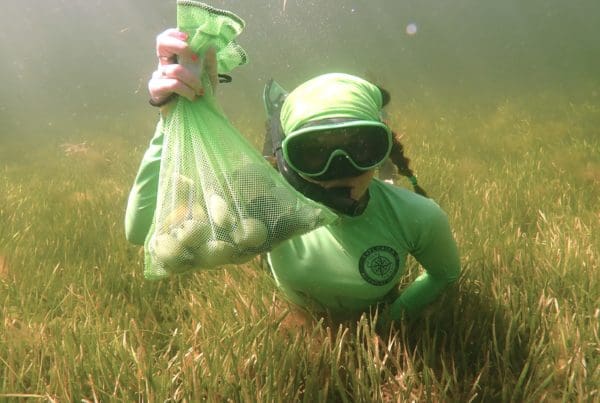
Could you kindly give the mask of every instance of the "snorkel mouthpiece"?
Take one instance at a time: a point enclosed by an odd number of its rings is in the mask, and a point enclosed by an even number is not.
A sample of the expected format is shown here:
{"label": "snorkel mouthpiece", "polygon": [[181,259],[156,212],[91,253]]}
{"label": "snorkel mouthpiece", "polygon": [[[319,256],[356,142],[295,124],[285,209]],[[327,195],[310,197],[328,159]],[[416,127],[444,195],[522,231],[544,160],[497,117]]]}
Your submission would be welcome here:
{"label": "snorkel mouthpiece", "polygon": [[275,154],[278,170],[287,181],[298,191],[313,200],[323,204],[339,213],[351,216],[357,216],[363,213],[366,208],[370,197],[368,191],[364,195],[360,200],[356,200],[351,197],[352,188],[346,187],[338,187],[327,189],[314,182],[308,181],[299,174],[288,165],[283,156],[281,148],[275,148]]}

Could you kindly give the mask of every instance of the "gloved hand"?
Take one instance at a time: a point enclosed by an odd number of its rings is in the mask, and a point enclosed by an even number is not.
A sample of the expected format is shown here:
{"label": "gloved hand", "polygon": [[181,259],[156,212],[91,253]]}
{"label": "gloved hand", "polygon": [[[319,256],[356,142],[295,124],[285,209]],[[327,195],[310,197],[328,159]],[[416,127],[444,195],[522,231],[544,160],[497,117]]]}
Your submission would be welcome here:
{"label": "gloved hand", "polygon": [[[162,103],[174,94],[178,94],[192,101],[204,94],[204,90],[197,72],[200,71],[201,61],[199,57],[191,51],[186,40],[188,35],[173,28],[165,31],[158,35],[156,39],[156,51],[158,59],[158,66],[148,83],[148,87],[151,99],[151,103],[158,104]],[[185,60],[185,64],[179,64],[178,60]]]}

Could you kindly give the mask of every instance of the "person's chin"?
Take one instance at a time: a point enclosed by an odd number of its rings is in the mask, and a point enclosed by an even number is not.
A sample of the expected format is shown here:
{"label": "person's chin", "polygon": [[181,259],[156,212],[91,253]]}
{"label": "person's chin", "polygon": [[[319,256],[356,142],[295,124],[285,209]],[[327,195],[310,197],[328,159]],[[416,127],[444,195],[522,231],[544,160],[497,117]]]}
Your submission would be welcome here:
{"label": "person's chin", "polygon": [[334,187],[330,187],[326,189],[327,192],[332,194],[336,194],[338,196],[352,198],[354,188],[350,187],[342,186],[336,186]]}
{"label": "person's chin", "polygon": [[334,191],[338,193],[343,193],[357,200],[363,195],[369,183],[373,176],[373,171],[367,171],[361,175],[322,181],[318,181],[312,178],[305,178],[309,181],[315,183],[329,191]]}
{"label": "person's chin", "polygon": [[341,196],[352,198],[358,200],[364,194],[364,190],[356,181],[350,180],[339,180],[334,183],[320,184],[322,186],[329,192],[335,193]]}
{"label": "person's chin", "polygon": [[334,188],[354,188],[359,184],[363,182],[364,176],[369,174],[361,174],[363,175],[354,176],[323,181],[316,182],[323,187],[327,189]]}
{"label": "person's chin", "polygon": [[342,179],[335,179],[337,180],[324,181],[318,182],[321,186],[327,189],[338,188],[353,188],[356,184],[356,182],[355,178],[346,178]]}

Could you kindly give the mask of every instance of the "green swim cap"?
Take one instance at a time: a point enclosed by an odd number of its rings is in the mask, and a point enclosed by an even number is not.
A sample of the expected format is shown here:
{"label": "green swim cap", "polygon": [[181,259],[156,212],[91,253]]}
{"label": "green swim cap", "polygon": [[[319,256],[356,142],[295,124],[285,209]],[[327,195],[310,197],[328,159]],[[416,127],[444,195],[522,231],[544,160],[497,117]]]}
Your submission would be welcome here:
{"label": "green swim cap", "polygon": [[[296,136],[306,132],[339,127],[358,126],[380,126],[389,132],[389,128],[381,121],[382,93],[378,87],[361,78],[352,75],[340,73],[331,73],[316,77],[300,85],[289,94],[283,104],[280,117],[283,130],[286,137]],[[351,119],[342,123],[332,123],[307,127],[303,127],[310,123],[332,118]]]}

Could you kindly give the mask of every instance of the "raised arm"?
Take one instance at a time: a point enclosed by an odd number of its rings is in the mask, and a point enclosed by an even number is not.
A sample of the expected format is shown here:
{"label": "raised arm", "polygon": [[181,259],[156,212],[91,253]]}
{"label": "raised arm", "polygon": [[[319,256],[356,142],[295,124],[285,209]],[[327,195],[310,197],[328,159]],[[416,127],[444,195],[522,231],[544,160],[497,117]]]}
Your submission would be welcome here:
{"label": "raised arm", "polygon": [[[191,100],[204,94],[199,77],[190,70],[195,62],[199,66],[201,61],[191,52],[186,41],[187,35],[175,29],[168,29],[156,37],[156,52],[158,59],[158,69],[153,73],[148,85],[150,96],[150,104],[161,107],[161,115],[165,116],[176,94]],[[129,195],[125,216],[125,231],[126,237],[131,243],[142,245],[151,225],[155,209],[163,141],[162,118],[158,124],[153,138],[142,160],[133,186]],[[184,59],[188,62],[185,67],[177,63],[178,59]]]}
{"label": "raised arm", "polygon": [[127,240],[132,243],[138,245],[143,245],[147,234],[150,228],[156,206],[156,198],[157,192],[163,141],[162,119],[157,126],[154,137],[144,155],[128,198],[125,216],[125,232]]}

